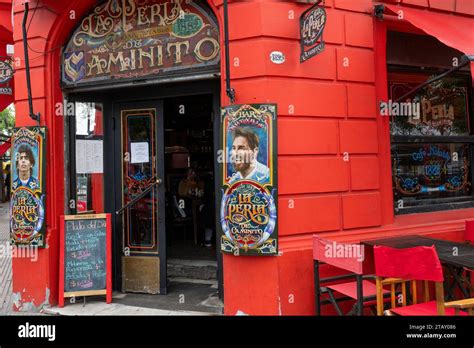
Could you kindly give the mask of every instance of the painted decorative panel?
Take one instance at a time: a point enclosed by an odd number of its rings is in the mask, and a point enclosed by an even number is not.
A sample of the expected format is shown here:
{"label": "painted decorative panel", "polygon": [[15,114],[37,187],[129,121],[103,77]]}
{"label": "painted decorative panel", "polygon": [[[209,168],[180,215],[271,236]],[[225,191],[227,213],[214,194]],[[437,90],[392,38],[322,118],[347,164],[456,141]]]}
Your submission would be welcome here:
{"label": "painted decorative panel", "polygon": [[186,73],[190,69],[219,69],[220,57],[219,30],[216,21],[201,2],[185,0],[170,1],[142,0],[109,0],[94,9],[92,13],[82,20],[80,25],[73,34],[63,53],[62,81],[65,86],[73,86],[94,83],[112,83],[118,80],[152,78]]}

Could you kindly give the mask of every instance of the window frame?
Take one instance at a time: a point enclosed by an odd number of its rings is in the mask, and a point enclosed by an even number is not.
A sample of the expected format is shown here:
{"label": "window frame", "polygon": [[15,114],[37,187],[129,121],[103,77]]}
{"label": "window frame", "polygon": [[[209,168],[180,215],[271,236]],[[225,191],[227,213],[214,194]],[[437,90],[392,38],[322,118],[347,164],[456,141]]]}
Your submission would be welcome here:
{"label": "window frame", "polygon": [[[474,124],[473,99],[473,82],[469,71],[458,71],[453,75],[462,77],[466,80],[467,94],[467,106],[469,135],[459,136],[433,136],[411,135],[393,135],[389,121],[390,143],[390,159],[393,166],[392,145],[436,143],[442,144],[447,143],[466,144],[468,147],[469,155],[468,159],[469,163],[471,190],[470,199],[454,198],[440,198],[426,199],[427,203],[434,200],[440,200],[440,203],[428,203],[415,206],[406,207],[401,209],[397,208],[397,201],[395,195],[395,189],[393,185],[393,167],[391,174],[393,203],[394,215],[397,216],[409,214],[452,210],[459,209],[470,208],[474,207]],[[388,97],[391,98],[389,87],[391,82],[389,77],[391,73],[407,73],[440,74],[448,70],[445,69],[434,69],[397,65],[387,65],[387,85]]]}
{"label": "window frame", "polygon": [[[76,98],[73,96],[68,96],[64,98],[64,105],[74,104],[74,115],[69,115],[65,118],[66,120],[65,129],[67,129],[67,135],[64,136],[67,144],[65,151],[67,155],[67,159],[65,162],[66,171],[67,171],[65,186],[67,189],[65,196],[67,200],[65,203],[65,209],[66,215],[76,215],[87,214],[89,211],[82,212],[78,211],[77,173],[76,162],[76,141],[81,139],[85,140],[90,139],[101,138],[98,136],[92,136],[76,135],[77,127],[76,121],[77,115],[77,103],[89,103],[100,104],[102,107],[102,112],[104,112],[105,104],[101,98],[97,98],[93,101],[88,100],[90,99]],[[74,208],[71,208],[72,201],[74,201]],[[103,204],[105,204],[105,195],[101,198],[104,200]],[[102,183],[105,185],[105,175]],[[88,200],[91,198],[88,194]],[[101,117],[105,117],[103,113]],[[91,181],[89,177],[87,181]],[[104,137],[102,134],[102,141]]]}

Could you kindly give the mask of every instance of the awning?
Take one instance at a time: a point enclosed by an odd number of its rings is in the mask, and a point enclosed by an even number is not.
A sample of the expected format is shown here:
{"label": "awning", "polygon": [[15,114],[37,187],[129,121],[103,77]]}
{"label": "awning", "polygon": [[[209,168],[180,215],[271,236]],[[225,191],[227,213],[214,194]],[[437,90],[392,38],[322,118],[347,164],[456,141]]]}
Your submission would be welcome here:
{"label": "awning", "polygon": [[[474,18],[456,15],[440,13],[427,10],[420,10],[402,6],[385,4],[385,7],[397,14],[402,10],[403,19],[407,21],[427,34],[436,38],[444,44],[460,51],[467,55],[474,55]],[[474,79],[474,63],[471,62],[471,73]]]}
{"label": "awning", "polygon": [[11,146],[11,142],[9,141],[5,142],[5,143],[0,145],[0,157],[4,156],[4,154],[8,151]]}

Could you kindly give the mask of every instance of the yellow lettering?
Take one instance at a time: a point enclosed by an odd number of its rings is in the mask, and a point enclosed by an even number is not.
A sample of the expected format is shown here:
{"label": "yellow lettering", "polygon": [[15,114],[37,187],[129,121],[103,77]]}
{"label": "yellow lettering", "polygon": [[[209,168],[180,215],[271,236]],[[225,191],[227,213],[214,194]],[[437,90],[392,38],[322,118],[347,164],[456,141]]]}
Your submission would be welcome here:
{"label": "yellow lettering", "polygon": [[176,16],[170,17],[168,15],[168,3],[166,2],[163,3],[163,9],[164,21],[165,23],[169,23],[173,20],[179,16],[181,10],[181,6],[179,2],[180,1],[177,1],[173,10],[172,9],[172,13],[176,14]]}
{"label": "yellow lettering", "polygon": [[157,66],[162,66],[163,64],[163,46],[159,45],[158,47],[157,45]]}
{"label": "yellow lettering", "polygon": [[247,217],[250,216],[250,218],[253,214],[252,210],[251,212],[252,205],[248,204],[246,204],[242,206],[242,211],[243,209],[242,213]]}
{"label": "yellow lettering", "polygon": [[100,16],[96,16],[96,25],[95,32],[101,34],[108,31],[109,29],[107,28],[106,19],[105,21],[101,14]]}
{"label": "yellow lettering", "polygon": [[150,20],[147,16],[145,10],[146,12],[146,7],[138,7],[138,25],[143,25],[150,24]]}
{"label": "yellow lettering", "polygon": [[127,17],[131,16],[135,14],[136,6],[135,1],[133,0],[122,0],[122,22],[123,28],[126,28],[127,26]]}
{"label": "yellow lettering", "polygon": [[155,4],[151,6],[151,23],[155,23],[157,16],[158,18],[158,25],[164,25],[164,20],[161,14],[160,13],[160,6],[159,4]]}
{"label": "yellow lettering", "polygon": [[239,194],[238,198],[239,204],[246,203],[251,203],[251,194]]}
{"label": "yellow lettering", "polygon": [[92,75],[92,70],[95,69],[96,71],[96,75],[100,75],[104,73],[103,70],[103,66],[104,68],[107,64],[107,63],[104,59],[100,59],[99,56],[95,55],[93,55],[91,59],[91,62],[87,64],[89,69],[87,75],[90,76]]}
{"label": "yellow lettering", "polygon": [[[211,60],[215,58],[216,58],[219,53],[219,44],[217,40],[216,39],[207,37],[202,39],[197,43],[195,47],[194,52],[197,58],[202,62],[210,61]],[[212,44],[213,48],[212,52],[209,56],[204,56],[201,51],[201,46],[206,42],[208,42]]]}
{"label": "yellow lettering", "polygon": [[152,46],[149,53],[144,51],[141,49],[139,49],[139,68],[142,69],[143,67],[143,57],[149,59],[150,63],[149,67],[153,67],[155,66],[154,59],[154,49]]}
{"label": "yellow lettering", "polygon": [[135,58],[136,51],[135,49],[131,49],[130,52],[130,70],[136,70],[136,56]]}
{"label": "yellow lettering", "polygon": [[127,64],[124,59],[123,54],[123,52],[118,52],[116,56],[114,58],[114,54],[112,53],[109,54],[108,66],[106,72],[110,74],[111,70],[112,65],[116,65],[120,60],[120,72],[126,71],[127,69]]}
{"label": "yellow lettering", "polygon": [[189,41],[183,41],[185,42],[168,43],[167,48],[168,57],[169,56],[171,56],[171,48],[174,47],[175,49],[175,64],[177,64],[182,63],[182,59],[181,50],[182,46],[185,46],[185,54],[187,55],[189,52]]}

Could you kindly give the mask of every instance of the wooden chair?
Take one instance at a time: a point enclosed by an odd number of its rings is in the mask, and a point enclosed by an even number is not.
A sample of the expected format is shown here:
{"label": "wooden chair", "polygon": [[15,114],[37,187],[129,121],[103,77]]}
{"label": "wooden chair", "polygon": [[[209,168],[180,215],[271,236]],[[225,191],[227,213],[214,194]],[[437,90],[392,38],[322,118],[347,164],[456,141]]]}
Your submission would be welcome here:
{"label": "wooden chair", "polygon": [[[389,314],[408,316],[461,315],[473,315],[474,298],[448,302],[444,302],[443,270],[434,246],[430,247],[425,246],[400,249],[382,246],[375,246],[374,251],[377,297],[377,315],[381,316],[384,312],[383,292],[385,286],[390,286],[390,305]],[[397,301],[395,293],[395,287],[398,283],[401,287],[401,301]],[[435,295],[435,301],[430,301],[430,283],[434,283]],[[418,282],[421,282],[424,301],[419,302]],[[411,303],[406,299],[411,291]],[[466,312],[460,310],[468,310]]]}

